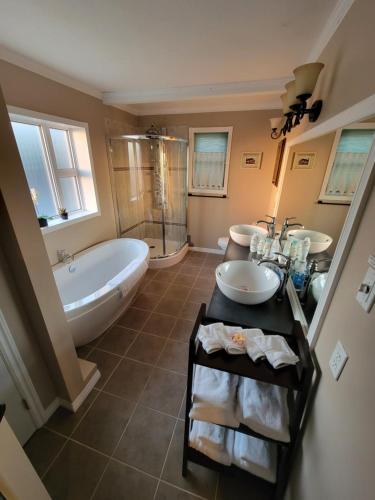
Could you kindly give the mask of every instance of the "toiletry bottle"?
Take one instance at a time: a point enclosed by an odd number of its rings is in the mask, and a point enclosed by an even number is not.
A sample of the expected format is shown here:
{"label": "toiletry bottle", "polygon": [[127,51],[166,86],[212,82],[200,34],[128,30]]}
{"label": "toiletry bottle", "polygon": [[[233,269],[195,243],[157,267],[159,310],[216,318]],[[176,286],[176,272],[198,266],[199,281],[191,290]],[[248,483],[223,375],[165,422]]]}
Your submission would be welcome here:
{"label": "toiletry bottle", "polygon": [[286,257],[289,257],[290,255],[291,246],[291,242],[290,240],[286,240],[284,243],[283,247],[282,252]]}
{"label": "toiletry bottle", "polygon": [[268,236],[265,240],[264,249],[263,258],[268,259],[266,258],[270,258],[271,244],[272,246],[272,239],[269,237]]}
{"label": "toiletry bottle", "polygon": [[250,247],[250,252],[257,252],[258,243],[259,241],[259,237],[257,233],[254,233],[251,238]]}
{"label": "toiletry bottle", "polygon": [[294,271],[292,276],[292,280],[296,290],[299,291],[303,289],[306,275],[306,270],[307,264],[306,260],[305,262],[298,260],[296,260],[294,266]]}
{"label": "toiletry bottle", "polygon": [[270,254],[270,258],[273,259],[277,259],[277,257],[275,254],[276,252],[279,253],[281,252],[280,241],[278,236],[276,236],[273,241],[271,247]]}
{"label": "toiletry bottle", "polygon": [[294,261],[297,257],[297,247],[298,241],[296,240],[292,240],[291,243],[290,250],[289,254],[292,261]]}
{"label": "toiletry bottle", "polygon": [[311,241],[309,237],[306,237],[303,241],[302,243],[301,258],[302,261],[305,262],[307,261],[307,257],[310,249],[311,243]]}
{"label": "toiletry bottle", "polygon": [[263,257],[264,252],[265,238],[261,236],[259,238],[257,249],[257,258],[259,258],[259,259]]}

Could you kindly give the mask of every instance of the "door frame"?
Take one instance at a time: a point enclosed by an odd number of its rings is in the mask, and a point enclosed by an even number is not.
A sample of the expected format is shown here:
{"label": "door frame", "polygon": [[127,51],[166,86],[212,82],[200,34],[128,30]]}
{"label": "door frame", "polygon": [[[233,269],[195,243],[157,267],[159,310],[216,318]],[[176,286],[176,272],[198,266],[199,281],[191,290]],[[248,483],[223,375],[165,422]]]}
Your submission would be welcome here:
{"label": "door frame", "polygon": [[[375,141],[374,141],[361,177],[347,215],[333,258],[328,275],[326,284],[316,308],[312,321],[308,330],[307,339],[311,349],[314,349],[341,275],[359,226],[366,203],[370,194],[375,176]],[[281,169],[279,187],[275,199],[273,215],[277,215],[289,157],[291,148],[296,145],[335,131],[356,122],[361,121],[375,114],[375,94],[372,95],[312,128],[287,141]]]}
{"label": "door frame", "polygon": [[0,310],[0,351],[9,372],[12,377],[21,397],[25,399],[29,407],[30,415],[35,425],[35,430],[43,425],[46,420],[46,412],[36,391],[26,367],[19,352],[1,309]]}

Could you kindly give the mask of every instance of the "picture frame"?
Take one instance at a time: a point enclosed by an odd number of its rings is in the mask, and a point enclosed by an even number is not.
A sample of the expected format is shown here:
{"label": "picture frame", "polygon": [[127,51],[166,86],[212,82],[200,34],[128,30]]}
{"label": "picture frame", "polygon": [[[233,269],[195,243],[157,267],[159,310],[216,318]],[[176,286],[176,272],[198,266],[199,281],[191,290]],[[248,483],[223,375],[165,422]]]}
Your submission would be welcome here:
{"label": "picture frame", "polygon": [[314,152],[295,152],[293,157],[292,166],[292,170],[305,170],[312,169],[314,165],[315,161],[316,153]]}
{"label": "picture frame", "polygon": [[242,155],[242,161],[241,166],[242,168],[251,169],[259,169],[261,168],[262,158],[263,153],[261,152],[244,152]]}
{"label": "picture frame", "polygon": [[277,151],[275,164],[272,181],[276,188],[278,186],[281,168],[285,147],[286,142],[286,138],[283,138],[280,142],[279,140]]}

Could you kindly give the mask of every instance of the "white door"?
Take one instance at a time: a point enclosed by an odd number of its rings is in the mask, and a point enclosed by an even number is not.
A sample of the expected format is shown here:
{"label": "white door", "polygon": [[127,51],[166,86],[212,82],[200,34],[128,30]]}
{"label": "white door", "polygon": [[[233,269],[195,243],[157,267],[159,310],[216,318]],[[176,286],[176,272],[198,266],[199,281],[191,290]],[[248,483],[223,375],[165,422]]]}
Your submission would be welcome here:
{"label": "white door", "polygon": [[22,446],[23,446],[26,442],[36,430],[36,426],[31,416],[26,403],[18,389],[8,369],[4,359],[0,350],[0,403],[6,403],[6,408],[5,415],[14,433],[17,437]]}

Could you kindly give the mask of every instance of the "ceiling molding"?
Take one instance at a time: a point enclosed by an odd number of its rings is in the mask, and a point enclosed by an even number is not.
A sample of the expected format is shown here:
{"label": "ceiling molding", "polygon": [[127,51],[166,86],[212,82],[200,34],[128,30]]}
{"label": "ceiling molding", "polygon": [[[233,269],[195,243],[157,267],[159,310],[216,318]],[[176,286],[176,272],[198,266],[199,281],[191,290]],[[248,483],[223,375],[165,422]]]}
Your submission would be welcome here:
{"label": "ceiling molding", "polygon": [[266,94],[270,92],[275,92],[282,91],[285,84],[291,77],[282,77],[280,78],[241,82],[219,83],[160,89],[140,91],[123,91],[103,92],[103,102],[110,105],[119,104],[131,104],[152,103],[174,101],[182,101],[187,99],[233,95]]}
{"label": "ceiling molding", "polygon": [[306,62],[314,62],[318,60],[321,54],[338,28],[353,4],[355,0],[338,0],[334,8],[328,18],[316,42],[310,52]]}
{"label": "ceiling molding", "polygon": [[216,105],[212,106],[206,103],[199,105],[197,103],[196,107],[187,108],[178,106],[164,107],[159,109],[155,104],[148,107],[138,108],[135,106],[121,106],[122,109],[136,116],[157,116],[162,115],[185,114],[194,114],[214,112],[234,112],[239,111],[272,110],[280,111],[281,106],[273,101],[268,103],[254,104],[253,105],[245,104],[240,104]]}
{"label": "ceiling molding", "polygon": [[102,100],[102,93],[98,90],[72,77],[70,77],[51,68],[45,65],[20,54],[7,48],[0,44],[0,59],[35,73],[49,79],[99,99]]}

